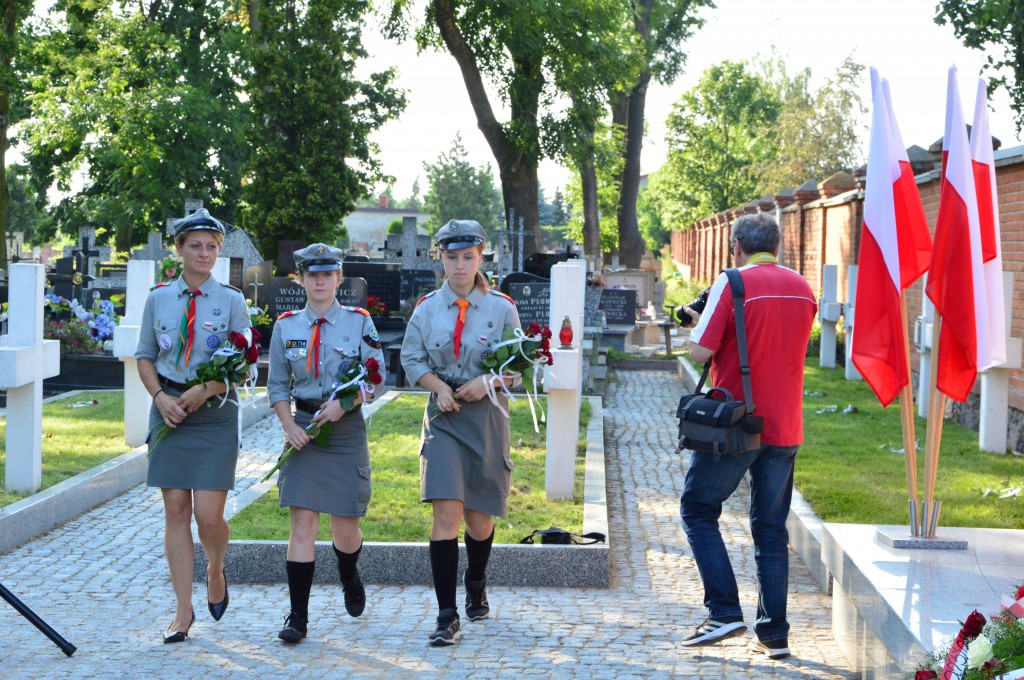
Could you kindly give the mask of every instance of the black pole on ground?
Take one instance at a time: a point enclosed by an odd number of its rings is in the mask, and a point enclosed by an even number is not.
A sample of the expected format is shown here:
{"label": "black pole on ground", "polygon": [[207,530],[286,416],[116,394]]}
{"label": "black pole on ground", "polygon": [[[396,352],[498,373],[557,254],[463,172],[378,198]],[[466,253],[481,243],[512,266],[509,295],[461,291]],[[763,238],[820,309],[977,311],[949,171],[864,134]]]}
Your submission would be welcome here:
{"label": "black pole on ground", "polygon": [[72,644],[66,640],[21,601],[10,591],[0,583],[0,596],[19,613],[30,622],[53,642],[69,657],[73,655],[77,648]]}

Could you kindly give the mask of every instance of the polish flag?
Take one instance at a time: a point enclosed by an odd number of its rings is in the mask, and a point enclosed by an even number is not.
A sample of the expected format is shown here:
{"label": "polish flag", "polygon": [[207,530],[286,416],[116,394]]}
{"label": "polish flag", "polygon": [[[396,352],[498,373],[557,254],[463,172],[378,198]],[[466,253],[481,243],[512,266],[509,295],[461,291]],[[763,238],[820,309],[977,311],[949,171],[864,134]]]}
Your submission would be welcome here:
{"label": "polish flag", "polygon": [[988,314],[987,343],[989,350],[989,361],[986,365],[979,360],[978,371],[1006,363],[1007,354],[1006,345],[1005,314],[1000,228],[992,140],[989,126],[987,104],[987,82],[979,78],[974,119],[971,136],[971,156],[977,197],[982,255],[982,265],[985,288],[984,301]]}
{"label": "polish flag", "polygon": [[936,388],[951,399],[962,402],[966,400],[974,383],[979,366],[990,366],[991,358],[988,340],[988,318],[982,262],[980,221],[970,149],[958,91],[957,72],[955,66],[949,69],[945,134],[943,143],[944,165],[939,209],[926,292],[942,321],[938,348]]}
{"label": "polish flag", "polygon": [[906,358],[906,332],[901,313],[901,292],[927,271],[931,242],[923,209],[907,154],[889,103],[888,86],[873,67],[871,73],[873,110],[864,202],[864,217],[860,247],[858,281],[855,304],[856,318],[852,341],[852,360],[883,406],[887,406],[910,380]]}

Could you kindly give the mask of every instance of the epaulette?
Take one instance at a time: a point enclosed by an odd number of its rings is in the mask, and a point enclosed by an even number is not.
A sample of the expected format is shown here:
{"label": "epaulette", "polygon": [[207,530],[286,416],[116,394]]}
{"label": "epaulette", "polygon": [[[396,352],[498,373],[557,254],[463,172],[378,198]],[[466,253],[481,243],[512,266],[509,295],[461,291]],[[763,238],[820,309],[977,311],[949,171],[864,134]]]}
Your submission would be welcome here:
{"label": "epaulette", "polygon": [[165,281],[156,284],[150,288],[150,291],[156,290],[156,289],[170,285],[175,281]]}
{"label": "epaulette", "polygon": [[346,310],[362,314],[363,315],[369,317],[370,315],[369,311],[363,308],[356,306],[347,306],[343,305],[342,308]]}
{"label": "epaulette", "polygon": [[283,313],[278,316],[277,321],[293,315],[299,314],[303,310],[291,310]]}
{"label": "epaulette", "polygon": [[423,296],[417,301],[416,305],[417,307],[425,300],[438,292],[439,291],[435,290]]}
{"label": "epaulette", "polygon": [[238,288],[226,283],[220,282],[219,282],[222,286],[228,288],[237,292],[242,293],[242,291]]}
{"label": "epaulette", "polygon": [[491,288],[489,292],[505,299],[510,302],[515,307],[515,303],[514,299],[497,289]]}

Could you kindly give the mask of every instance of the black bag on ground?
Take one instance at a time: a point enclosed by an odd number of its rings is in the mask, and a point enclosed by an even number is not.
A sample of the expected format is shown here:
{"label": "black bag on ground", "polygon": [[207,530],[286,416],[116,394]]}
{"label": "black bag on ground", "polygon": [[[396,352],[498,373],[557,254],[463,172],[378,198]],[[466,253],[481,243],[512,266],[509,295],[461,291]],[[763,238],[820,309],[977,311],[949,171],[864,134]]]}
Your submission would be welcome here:
{"label": "black bag on ground", "polygon": [[[535,537],[540,537],[540,544],[555,544],[566,545],[571,544],[586,545],[605,541],[606,537],[603,533],[597,532],[591,532],[581,535],[574,534],[558,527],[553,526],[543,530],[535,530],[529,535],[520,540],[520,544],[534,544]],[[590,539],[585,541],[579,539]]]}
{"label": "black bag on ground", "polygon": [[732,289],[740,362],[741,376],[745,397],[742,401],[736,400],[729,390],[718,387],[712,388],[705,393],[701,391],[708,376],[711,362],[706,363],[695,393],[684,395],[680,400],[676,415],[679,420],[679,442],[677,450],[688,449],[722,455],[734,455],[757,449],[760,445],[760,436],[764,426],[763,418],[754,415],[755,406],[752,397],[743,308],[744,288],[738,270],[733,268],[726,271]]}

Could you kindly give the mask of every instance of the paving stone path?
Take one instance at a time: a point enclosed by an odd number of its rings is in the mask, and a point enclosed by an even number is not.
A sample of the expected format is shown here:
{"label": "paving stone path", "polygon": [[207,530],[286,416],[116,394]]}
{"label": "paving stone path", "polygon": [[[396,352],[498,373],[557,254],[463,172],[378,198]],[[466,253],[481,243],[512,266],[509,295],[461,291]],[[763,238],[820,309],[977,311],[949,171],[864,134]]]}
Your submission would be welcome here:
{"label": "paving stone path", "polygon": [[[465,639],[453,648],[434,649],[425,644],[436,612],[431,588],[368,586],[368,611],[358,620],[346,616],[340,586],[313,586],[310,638],[293,647],[284,647],[275,637],[289,605],[285,585],[231,585],[231,606],[222,622],[214,622],[205,609],[205,586],[197,583],[193,598],[198,619],[186,644],[164,646],[159,637],[173,615],[173,599],[162,551],[162,514],[158,491],[139,487],[0,559],[0,580],[79,648],[70,660],[4,603],[0,603],[0,678],[174,677],[207,678],[300,677],[304,678],[495,677],[583,677],[589,680],[639,678],[854,678],[830,631],[831,600],[818,591],[799,559],[792,554],[790,600],[792,658],[776,662],[747,652],[744,637],[696,650],[679,647],[678,640],[703,618],[702,588],[677,516],[685,459],[673,454],[673,411],[683,383],[665,372],[617,372],[605,401],[608,492],[612,549],[612,583],[610,589],[491,588],[492,619],[465,625]],[[733,557],[748,622],[755,612],[753,548],[745,518],[746,496],[737,493],[722,519],[723,532]],[[246,430],[237,491],[247,488],[269,468],[280,437],[276,419],[271,417]]]}

